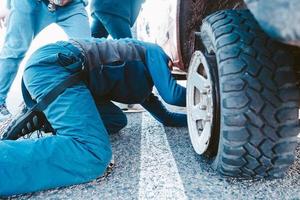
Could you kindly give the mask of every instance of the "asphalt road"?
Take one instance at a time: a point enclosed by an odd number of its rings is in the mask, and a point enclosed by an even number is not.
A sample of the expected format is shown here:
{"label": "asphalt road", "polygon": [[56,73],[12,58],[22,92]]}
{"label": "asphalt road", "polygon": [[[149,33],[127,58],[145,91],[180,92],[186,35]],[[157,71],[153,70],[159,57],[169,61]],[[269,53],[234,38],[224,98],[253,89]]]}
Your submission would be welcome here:
{"label": "asphalt road", "polygon": [[111,136],[111,140],[113,148],[116,165],[112,173],[107,177],[84,184],[15,197],[17,199],[111,199],[120,199],[124,200],[129,199],[217,199],[273,199],[300,199],[300,140],[298,145],[296,161],[283,179],[254,181],[252,180],[239,180],[223,178],[210,168],[210,161],[194,153],[186,128],[170,128],[164,127],[157,122],[147,112],[136,113],[128,114],[128,126],[120,132]]}

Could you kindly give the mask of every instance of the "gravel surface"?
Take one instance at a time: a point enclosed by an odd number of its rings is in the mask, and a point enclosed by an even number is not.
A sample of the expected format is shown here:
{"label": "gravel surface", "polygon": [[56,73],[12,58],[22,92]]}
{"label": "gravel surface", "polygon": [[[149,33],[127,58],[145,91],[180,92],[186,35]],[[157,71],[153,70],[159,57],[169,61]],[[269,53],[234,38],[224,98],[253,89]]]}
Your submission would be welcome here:
{"label": "gravel surface", "polygon": [[158,123],[146,112],[127,114],[129,123],[125,129],[118,133],[110,136],[113,147],[116,166],[113,171],[108,177],[96,180],[92,182],[84,184],[15,197],[12,199],[120,199],[124,200],[129,199],[265,199],[300,199],[300,139],[298,148],[296,161],[283,179],[253,181],[255,180],[239,180],[223,178],[210,168],[210,161],[194,153],[186,128],[170,128],[164,127]]}

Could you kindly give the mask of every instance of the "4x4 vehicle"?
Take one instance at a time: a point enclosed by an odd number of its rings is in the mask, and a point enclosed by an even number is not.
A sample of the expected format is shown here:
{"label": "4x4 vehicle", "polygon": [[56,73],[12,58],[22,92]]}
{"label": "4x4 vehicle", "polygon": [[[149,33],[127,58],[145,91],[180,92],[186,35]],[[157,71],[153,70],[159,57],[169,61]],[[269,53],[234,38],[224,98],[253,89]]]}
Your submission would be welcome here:
{"label": "4x4 vehicle", "polygon": [[[187,108],[189,132],[192,144],[196,153],[210,157],[213,161],[213,167],[223,175],[238,177],[263,178],[268,177],[272,178],[281,177],[293,162],[295,158],[295,151],[298,144],[299,124],[299,112],[300,92],[299,88],[300,76],[300,28],[297,24],[300,20],[300,4],[298,0],[157,0],[147,1],[150,12],[145,9],[139,18],[137,28],[138,38],[145,41],[155,42],[161,45],[182,71],[187,72]],[[151,7],[151,2],[158,3]],[[6,139],[17,139],[19,137]]]}
{"label": "4x4 vehicle", "polygon": [[180,69],[187,72],[187,107],[189,131],[192,144],[196,153],[213,158],[213,167],[222,174],[227,176],[260,178],[269,177],[281,177],[294,161],[299,131],[299,104],[300,100],[299,87],[299,48],[287,44],[300,45],[300,27],[295,24],[300,21],[300,2],[295,0],[234,0],[230,1],[218,0],[163,0],[155,9],[158,13],[148,13],[146,9],[142,11],[137,28],[138,38],[147,41],[156,42],[162,46]]}

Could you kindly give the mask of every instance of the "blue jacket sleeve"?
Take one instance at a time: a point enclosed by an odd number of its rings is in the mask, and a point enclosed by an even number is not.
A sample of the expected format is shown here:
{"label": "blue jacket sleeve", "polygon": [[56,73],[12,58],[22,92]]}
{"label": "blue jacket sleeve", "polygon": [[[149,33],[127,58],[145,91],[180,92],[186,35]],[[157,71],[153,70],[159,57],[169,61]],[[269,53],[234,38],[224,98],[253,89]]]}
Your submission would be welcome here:
{"label": "blue jacket sleeve", "polygon": [[171,112],[167,110],[167,109],[157,97],[152,93],[141,105],[157,120],[166,126],[177,127],[183,127],[187,126],[187,116],[186,114],[178,113]]}

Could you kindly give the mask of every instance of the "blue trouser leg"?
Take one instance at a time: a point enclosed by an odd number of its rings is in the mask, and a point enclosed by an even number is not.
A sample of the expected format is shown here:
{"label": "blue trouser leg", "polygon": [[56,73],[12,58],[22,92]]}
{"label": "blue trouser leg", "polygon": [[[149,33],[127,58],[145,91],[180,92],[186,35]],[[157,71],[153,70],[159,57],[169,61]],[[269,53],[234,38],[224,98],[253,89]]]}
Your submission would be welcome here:
{"label": "blue trouser leg", "polygon": [[47,7],[45,3],[40,3],[40,8],[39,17],[35,26],[35,34],[37,34],[47,26],[52,23],[56,23],[62,28],[69,38],[87,38],[91,37],[91,32],[90,30],[88,17],[83,3],[76,1],[67,6],[57,8],[56,12],[49,12]]}
{"label": "blue trouser leg", "polygon": [[113,15],[100,12],[95,12],[94,14],[103,25],[107,31],[114,39],[125,38],[132,38],[131,28],[129,22],[128,22],[124,19],[120,17]]}
{"label": "blue trouser leg", "polygon": [[120,108],[109,101],[107,102],[108,101],[105,102],[97,103],[97,107],[104,124],[109,134],[114,133],[115,133],[119,131],[127,125],[127,120],[126,116]]}
{"label": "blue trouser leg", "polygon": [[82,3],[71,3],[70,5],[57,9],[56,14],[57,17],[56,22],[64,31],[68,36],[70,38],[89,38],[91,37],[91,33],[88,16],[86,9],[85,11],[84,3],[80,2]]}
{"label": "blue trouser leg", "polygon": [[34,32],[35,36],[39,34],[42,30],[52,23],[55,23],[56,21],[57,15],[56,17],[56,12],[49,12],[48,8],[46,4],[42,2],[40,2],[38,6],[38,11],[35,12],[37,13],[36,15],[37,19],[36,17],[34,27]]}
{"label": "blue trouser leg", "polygon": [[[112,152],[107,132],[101,119],[94,101],[89,91],[83,83],[81,83],[65,90],[54,102],[52,102],[44,112],[52,126],[57,130],[57,135],[34,140],[6,141],[0,141],[0,196],[4,196],[29,192],[86,182],[91,180],[99,176],[103,173],[111,158]],[[56,56],[57,48],[53,53],[51,48],[44,49],[45,54],[34,54],[30,61],[30,67],[26,68],[24,75],[25,84],[32,96],[39,101],[53,86],[66,79],[70,74],[66,69],[58,65],[56,61]],[[67,55],[71,52],[64,52],[60,46],[61,52]],[[45,63],[37,61],[46,59]]]}
{"label": "blue trouser leg", "polygon": [[55,12],[52,13],[48,11],[47,6],[43,3],[36,0],[13,0],[8,28],[5,38],[3,48],[0,53],[0,104],[4,103],[10,88],[14,80],[18,70],[20,62],[21,62],[33,39],[40,31],[50,24],[56,22],[60,26],[61,26],[68,36],[74,38],[87,38],[91,36],[87,14],[83,4],[77,1],[65,7],[60,8]]}
{"label": "blue trouser leg", "polygon": [[158,92],[164,101],[172,105],[182,106],[186,106],[186,88],[180,86],[172,76],[168,67],[168,63],[169,59],[162,49],[157,45],[146,43],[146,64],[153,81],[155,87],[157,88]]}
{"label": "blue trouser leg", "polygon": [[94,13],[93,12],[91,16],[92,18],[91,27],[92,37],[97,38],[107,38],[109,34],[100,20],[96,17]]}
{"label": "blue trouser leg", "polygon": [[[16,76],[20,63],[24,57],[26,52],[30,45],[34,36],[33,22],[36,14],[33,14],[33,9],[34,11],[36,5],[34,4],[31,5],[32,2],[27,0],[25,1],[14,0],[12,3],[11,13],[10,14],[9,21],[2,49],[0,53],[0,104],[4,104],[9,90]],[[23,9],[19,8],[23,6]]]}

